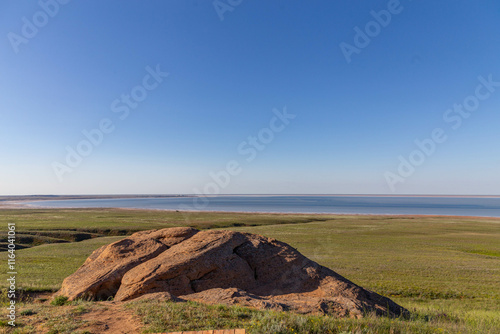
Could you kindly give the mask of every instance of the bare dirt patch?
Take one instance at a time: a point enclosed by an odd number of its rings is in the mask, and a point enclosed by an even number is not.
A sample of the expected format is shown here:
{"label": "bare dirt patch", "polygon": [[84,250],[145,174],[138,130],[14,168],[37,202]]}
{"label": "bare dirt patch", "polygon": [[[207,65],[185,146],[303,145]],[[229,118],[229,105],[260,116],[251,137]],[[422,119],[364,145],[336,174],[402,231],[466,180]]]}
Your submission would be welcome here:
{"label": "bare dirt patch", "polygon": [[[19,319],[16,318],[20,333],[27,334],[69,333],[78,334],[98,334],[102,333],[119,334],[125,333],[136,334],[141,333],[142,324],[139,317],[132,311],[125,308],[123,302],[108,301],[94,302],[79,301],[60,306],[52,305],[51,302],[52,298],[49,294],[43,293],[36,296],[29,301],[24,303],[20,309]],[[14,332],[13,328],[0,328],[0,334],[5,334]]]}
{"label": "bare dirt patch", "polygon": [[83,314],[81,318],[87,325],[81,328],[82,331],[87,331],[91,333],[107,333],[120,334],[124,333],[131,334],[140,333],[142,325],[139,318],[131,311],[124,308],[123,303],[111,301],[109,302],[97,302],[95,303],[101,307],[92,308],[89,312]]}

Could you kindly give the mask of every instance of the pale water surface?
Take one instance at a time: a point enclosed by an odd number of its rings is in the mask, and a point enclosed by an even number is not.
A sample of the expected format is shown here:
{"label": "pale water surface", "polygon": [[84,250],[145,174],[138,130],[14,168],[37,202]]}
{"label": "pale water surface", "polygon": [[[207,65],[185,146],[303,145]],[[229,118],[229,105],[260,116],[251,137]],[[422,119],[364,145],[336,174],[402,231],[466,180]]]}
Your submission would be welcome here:
{"label": "pale water surface", "polygon": [[39,201],[28,203],[39,207],[56,208],[125,208],[204,211],[253,212],[308,213],[363,214],[395,214],[418,215],[449,215],[495,217],[500,217],[500,197],[419,197],[345,196],[257,196],[248,196],[187,197],[107,199],[70,200]]}

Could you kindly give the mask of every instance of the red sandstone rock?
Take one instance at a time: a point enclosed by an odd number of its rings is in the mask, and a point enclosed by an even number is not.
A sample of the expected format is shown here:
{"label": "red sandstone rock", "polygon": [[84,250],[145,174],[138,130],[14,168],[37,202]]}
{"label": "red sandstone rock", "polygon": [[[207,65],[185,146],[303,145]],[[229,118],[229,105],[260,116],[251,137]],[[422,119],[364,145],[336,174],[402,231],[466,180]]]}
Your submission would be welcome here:
{"label": "red sandstone rock", "polygon": [[263,309],[288,310],[301,313],[321,313],[341,316],[362,317],[365,312],[374,312],[380,315],[398,316],[408,311],[389,299],[362,288],[332,271],[308,259],[288,245],[276,240],[253,234],[217,230],[199,231],[189,228],[172,228],[156,231],[140,232],[122,240],[96,250],[74,274],[65,279],[58,294],[68,296],[70,300],[84,297],[96,299],[105,299],[109,297],[122,301],[149,295],[153,298],[192,300],[208,303],[238,304]]}

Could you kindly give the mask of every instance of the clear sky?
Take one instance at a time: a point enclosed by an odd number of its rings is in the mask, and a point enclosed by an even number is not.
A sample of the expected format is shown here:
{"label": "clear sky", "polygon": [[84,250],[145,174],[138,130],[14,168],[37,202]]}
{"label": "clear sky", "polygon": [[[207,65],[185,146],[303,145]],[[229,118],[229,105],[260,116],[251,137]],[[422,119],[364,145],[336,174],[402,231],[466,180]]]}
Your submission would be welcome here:
{"label": "clear sky", "polygon": [[332,1],[264,0],[74,1],[63,0],[19,1],[9,0],[0,2],[0,194],[183,194],[198,193],[401,194],[500,194],[500,2],[495,0],[391,1]]}

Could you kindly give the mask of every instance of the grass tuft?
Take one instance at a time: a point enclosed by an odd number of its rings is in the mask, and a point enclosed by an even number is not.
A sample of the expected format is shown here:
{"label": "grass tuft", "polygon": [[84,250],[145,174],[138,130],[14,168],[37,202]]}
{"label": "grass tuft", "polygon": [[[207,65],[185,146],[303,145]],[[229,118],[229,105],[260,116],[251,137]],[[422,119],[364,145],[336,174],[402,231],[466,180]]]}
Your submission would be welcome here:
{"label": "grass tuft", "polygon": [[58,306],[62,306],[68,303],[68,297],[64,296],[57,296],[51,301],[51,305]]}

